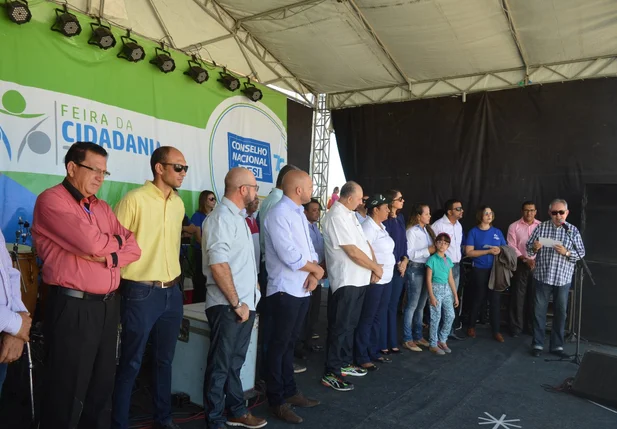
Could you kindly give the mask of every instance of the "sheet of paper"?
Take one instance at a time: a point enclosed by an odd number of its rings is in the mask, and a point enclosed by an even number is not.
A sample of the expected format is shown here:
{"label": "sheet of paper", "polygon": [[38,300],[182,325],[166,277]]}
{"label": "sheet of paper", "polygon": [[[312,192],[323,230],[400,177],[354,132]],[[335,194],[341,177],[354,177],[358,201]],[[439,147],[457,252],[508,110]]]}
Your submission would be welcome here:
{"label": "sheet of paper", "polygon": [[540,237],[539,240],[540,244],[544,245],[542,246],[552,247],[556,245],[562,245],[562,242],[550,238]]}

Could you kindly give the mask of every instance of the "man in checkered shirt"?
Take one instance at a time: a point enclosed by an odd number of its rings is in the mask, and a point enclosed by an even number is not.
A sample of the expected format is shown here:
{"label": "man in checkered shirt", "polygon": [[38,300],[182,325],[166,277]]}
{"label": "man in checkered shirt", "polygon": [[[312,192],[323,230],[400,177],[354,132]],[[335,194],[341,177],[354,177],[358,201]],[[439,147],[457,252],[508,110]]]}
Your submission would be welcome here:
{"label": "man in checkered shirt", "polygon": [[[544,345],[547,309],[550,298],[552,293],[554,305],[554,314],[550,342],[550,352],[562,358],[570,357],[563,351],[565,324],[569,290],[571,285],[576,262],[585,255],[585,250],[578,228],[565,221],[569,213],[566,200],[556,199],[549,206],[549,212],[550,220],[541,223],[532,233],[527,243],[527,249],[530,256],[536,254],[536,267],[533,275],[535,283],[535,309],[532,348],[532,356],[539,357],[542,353]],[[539,242],[540,238],[548,238],[562,243],[552,246],[544,246]]]}

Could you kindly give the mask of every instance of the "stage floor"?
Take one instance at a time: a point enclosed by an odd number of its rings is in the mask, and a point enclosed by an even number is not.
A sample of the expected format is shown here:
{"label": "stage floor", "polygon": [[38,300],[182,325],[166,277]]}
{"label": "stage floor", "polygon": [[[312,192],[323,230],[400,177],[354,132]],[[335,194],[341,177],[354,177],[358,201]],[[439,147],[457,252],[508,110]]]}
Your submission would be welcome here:
{"label": "stage floor", "polygon": [[[380,369],[365,376],[351,378],[357,388],[351,392],[338,392],[320,385],[323,366],[323,353],[313,353],[307,361],[308,371],[296,376],[298,386],[306,395],[321,400],[322,404],[316,408],[296,410],[304,419],[303,428],[401,429],[444,428],[532,429],[559,428],[563,429],[608,428],[617,427],[617,411],[613,412],[570,394],[558,392],[542,386],[560,386],[567,378],[575,376],[578,366],[569,362],[545,362],[551,355],[535,358],[529,355],[530,336],[506,337],[506,343],[500,344],[491,339],[488,326],[479,325],[477,338],[449,344],[453,352],[445,356],[436,356],[427,351],[417,353],[406,351],[393,357],[393,364],[380,364]],[[5,389],[0,409],[1,429],[28,428],[17,418],[28,414],[24,406],[23,395],[5,395],[12,391],[24,391],[15,386],[17,379],[14,375]],[[135,393],[133,410],[135,418],[132,422],[133,428],[148,428],[147,411],[149,401],[146,388]],[[203,415],[196,416],[200,409],[192,406],[175,409],[174,415],[179,426],[187,429],[204,427]],[[268,417],[268,428],[289,428],[287,424],[270,417],[262,395],[252,412],[261,417]],[[583,343],[583,350],[596,350],[617,354],[617,348]],[[325,321],[321,322],[319,333],[325,339]],[[567,344],[566,352],[574,352],[574,344]]]}

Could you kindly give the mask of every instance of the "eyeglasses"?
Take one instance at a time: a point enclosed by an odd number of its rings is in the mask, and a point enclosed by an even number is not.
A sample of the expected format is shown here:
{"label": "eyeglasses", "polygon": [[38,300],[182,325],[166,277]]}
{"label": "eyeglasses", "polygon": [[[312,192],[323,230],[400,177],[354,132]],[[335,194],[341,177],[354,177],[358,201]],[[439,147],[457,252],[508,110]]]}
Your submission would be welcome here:
{"label": "eyeglasses", "polygon": [[89,170],[95,173],[96,175],[103,176],[103,178],[109,177],[111,174],[109,171],[103,170],[97,168],[84,165],[80,163],[74,163],[78,166]]}
{"label": "eyeglasses", "polygon": [[493,216],[494,214],[493,212],[485,211],[484,214],[486,216]]}
{"label": "eyeglasses", "polygon": [[183,171],[188,172],[188,170],[189,166],[175,163],[160,163],[163,165],[171,165],[176,173],[179,173]]}
{"label": "eyeglasses", "polygon": [[535,209],[526,209],[524,210],[523,211],[523,212],[528,213],[532,213],[538,211]]}
{"label": "eyeglasses", "polygon": [[401,195],[401,197],[394,199],[393,200],[393,201],[397,201],[401,202],[405,200],[404,199]]}
{"label": "eyeglasses", "polygon": [[259,185],[258,185],[245,184],[241,185],[237,188],[246,187],[250,187],[255,188],[255,191],[258,192],[259,190]]}
{"label": "eyeglasses", "polygon": [[563,210],[558,210],[560,211],[551,211],[551,214],[552,216],[563,215],[567,212]]}
{"label": "eyeglasses", "polygon": [[460,212],[461,211],[463,211],[463,207],[462,206],[460,207],[453,207],[452,210]]}

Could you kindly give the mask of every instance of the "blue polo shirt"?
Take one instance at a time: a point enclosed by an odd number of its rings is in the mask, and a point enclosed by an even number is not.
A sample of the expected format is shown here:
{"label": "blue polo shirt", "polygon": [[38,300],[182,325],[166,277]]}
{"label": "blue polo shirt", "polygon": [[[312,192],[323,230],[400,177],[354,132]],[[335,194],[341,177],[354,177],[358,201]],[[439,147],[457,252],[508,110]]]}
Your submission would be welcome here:
{"label": "blue polo shirt", "polygon": [[[482,230],[477,226],[471,229],[466,239],[466,246],[474,246],[474,250],[487,250],[486,246],[498,246],[507,245],[506,241],[501,231],[496,228],[491,226],[488,230]],[[489,254],[478,257],[473,258],[473,267],[485,269],[489,269],[493,267],[494,255]]]}

